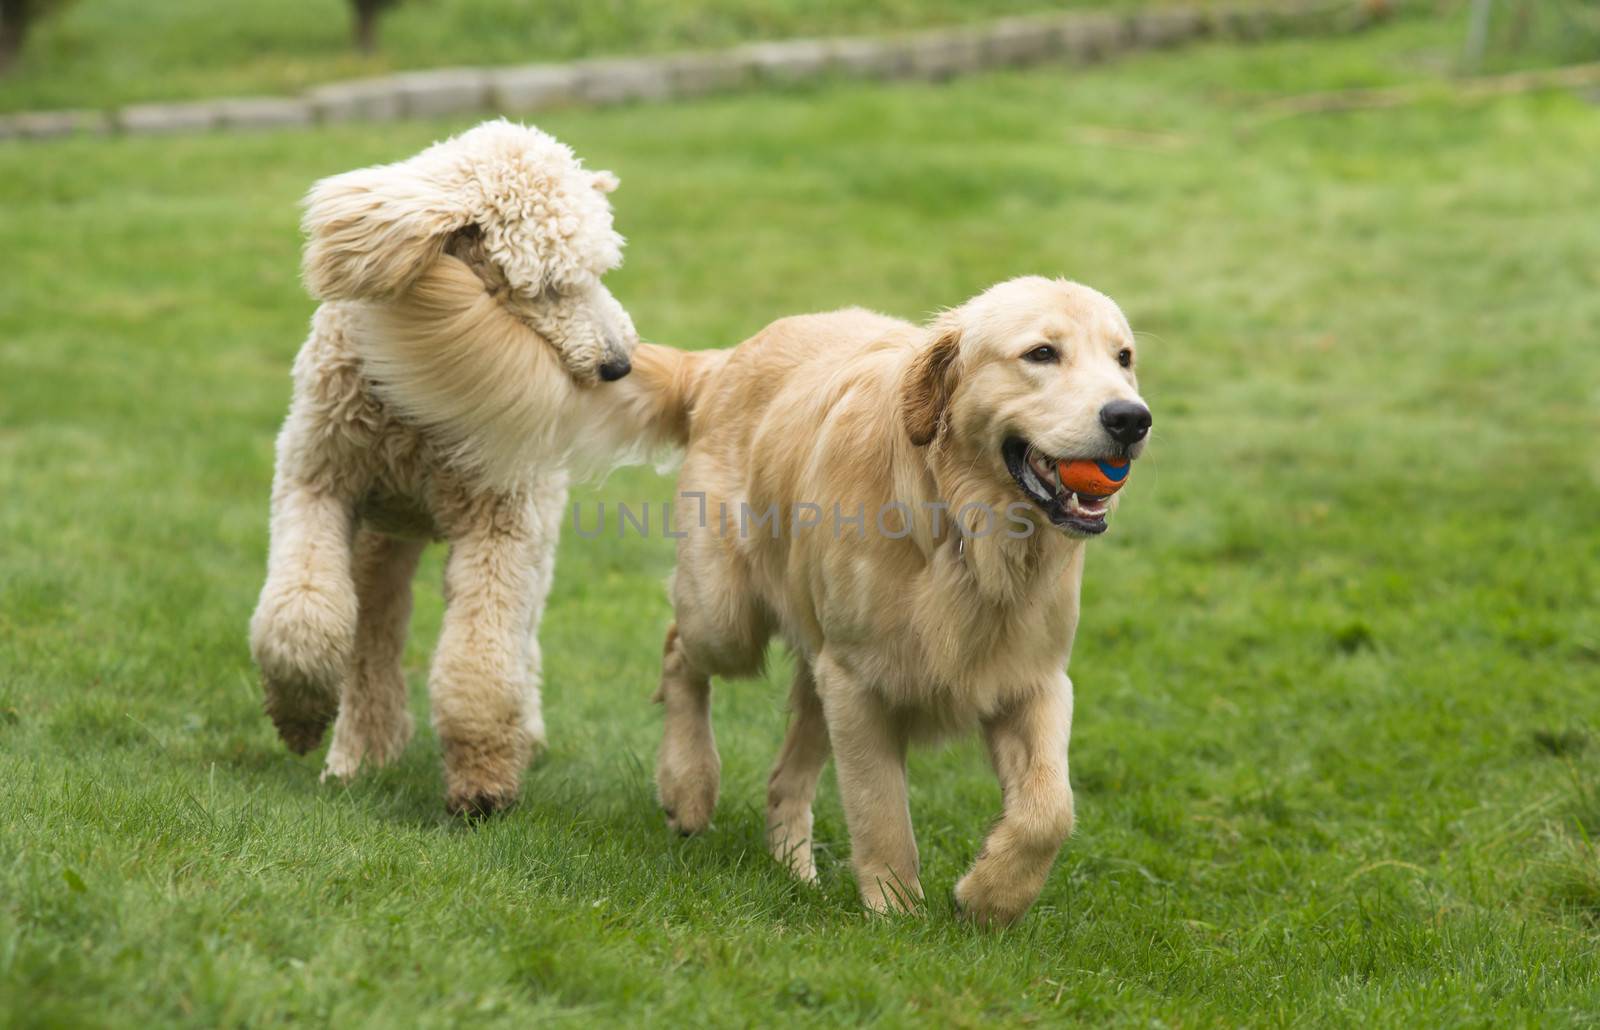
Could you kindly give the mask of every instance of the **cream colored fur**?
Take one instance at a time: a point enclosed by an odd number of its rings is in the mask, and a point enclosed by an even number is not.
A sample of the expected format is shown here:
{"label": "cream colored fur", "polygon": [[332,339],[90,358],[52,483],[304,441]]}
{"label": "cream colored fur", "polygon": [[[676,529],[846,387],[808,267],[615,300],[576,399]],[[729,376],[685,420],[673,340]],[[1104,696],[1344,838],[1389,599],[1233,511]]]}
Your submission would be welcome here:
{"label": "cream colored fur", "polygon": [[304,280],[322,303],[294,367],[294,397],[277,445],[268,575],[251,626],[252,651],[261,671],[267,712],[291,750],[311,750],[337,718],[323,776],[342,780],[396,757],[412,733],[400,663],[410,611],[410,580],[423,544],[432,537],[450,542],[445,581],[447,609],[429,680],[434,722],[443,747],[448,807],[463,812],[491,811],[514,801],[530,752],[543,743],[537,629],[550,581],[570,468],[608,463],[640,434],[616,415],[632,402],[601,381],[603,368],[624,368],[637,340],[630,320],[599,279],[622,258],[606,195],[618,185],[610,173],[586,171],[566,147],[540,131],[500,121],[485,124],[402,162],[332,177],[315,185],[307,199]]}
{"label": "cream colored fur", "polygon": [[[1008,436],[1019,436],[1060,457],[1110,456],[1116,449],[1097,418],[1103,404],[1139,400],[1133,373],[1118,356],[1135,345],[1121,311],[1101,293],[1068,282],[1031,278],[1002,283],[923,328],[861,310],[783,319],[730,352],[694,355],[646,348],[623,392],[655,397],[652,427],[687,439],[674,523],[683,531],[673,589],[676,623],[667,636],[660,689],[665,724],[657,771],[660,798],[672,827],[690,833],[707,827],[718,795],[719,764],[710,717],[710,677],[748,675],[758,668],[770,637],[786,640],[797,655],[790,727],[768,785],[769,844],[775,856],[802,879],[814,879],[811,805],[830,747],[835,758],[861,897],[874,911],[915,908],[923,895],[907,800],[905,757],[912,739],[964,727],[980,727],[1002,788],[1003,813],[954,895],[963,910],[984,923],[1018,918],[1036,898],[1075,817],[1066,761],[1073,703],[1067,666],[1078,618],[1085,540],[1058,528],[1024,498],[999,455]],[[942,501],[952,514],[973,503],[1002,513],[1018,501],[1031,536],[961,536],[928,505]],[[844,515],[866,510],[868,531],[794,528],[790,515],[802,504],[838,505]],[[738,511],[778,509],[782,532],[718,530],[718,510]],[[875,514],[895,500],[910,506],[910,526],[886,525],[898,540],[873,526]],[[1059,349],[1059,363],[1033,364],[1022,355],[1046,342]],[[1135,457],[1143,442],[1119,452]]]}

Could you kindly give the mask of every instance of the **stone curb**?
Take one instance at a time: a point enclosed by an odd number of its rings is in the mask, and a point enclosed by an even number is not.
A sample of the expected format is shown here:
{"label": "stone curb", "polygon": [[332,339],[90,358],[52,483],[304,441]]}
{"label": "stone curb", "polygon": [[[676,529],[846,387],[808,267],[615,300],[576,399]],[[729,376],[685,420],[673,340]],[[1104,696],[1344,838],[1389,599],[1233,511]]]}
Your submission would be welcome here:
{"label": "stone curb", "polygon": [[403,73],[390,78],[397,88],[401,113],[409,117],[436,117],[482,110],[489,104],[491,80],[487,70],[462,68]]}
{"label": "stone curb", "polygon": [[1287,3],[1207,9],[1160,7],[1119,14],[1098,12],[1009,17],[985,23],[886,36],[788,40],[745,44],[726,50],[494,68],[449,68],[325,84],[296,97],[234,98],[182,103],[130,105],[115,111],[69,110],[0,114],[0,139],[40,139],[109,133],[145,134],[259,130],[329,123],[439,117],[480,112],[526,115],[569,105],[599,106],[660,101],[738,91],[758,84],[791,87],[831,78],[941,81],[986,70],[1026,67],[1047,62],[1090,63],[1124,52],[1163,49],[1206,37],[1257,40],[1283,35],[1354,31],[1369,20],[1356,0],[1293,0]]}
{"label": "stone curb", "polygon": [[167,134],[210,130],[221,125],[221,111],[219,105],[208,101],[198,101],[172,104],[140,104],[124,107],[113,115],[113,122],[118,130],[132,134]]}
{"label": "stone curb", "polygon": [[490,75],[490,108],[517,115],[571,104],[577,101],[581,76],[579,70],[571,65],[552,64],[513,67],[494,70]]}
{"label": "stone curb", "polygon": [[249,97],[217,101],[219,127],[234,130],[268,129],[309,125],[313,123],[315,114],[309,102],[303,99],[263,97]]}
{"label": "stone curb", "polygon": [[328,84],[314,88],[307,93],[306,98],[313,112],[314,119],[319,122],[336,123],[356,121],[385,121],[399,118],[402,112],[402,87],[394,78],[357,80]]}
{"label": "stone curb", "polygon": [[604,106],[633,102],[648,102],[665,100],[672,96],[672,80],[667,59],[658,57],[590,60],[579,62],[574,66],[577,76],[575,98],[578,102],[593,106]]}
{"label": "stone curb", "polygon": [[24,112],[0,117],[0,139],[47,139],[75,135],[100,135],[112,131],[111,119],[104,112],[89,110],[58,110],[54,111]]}

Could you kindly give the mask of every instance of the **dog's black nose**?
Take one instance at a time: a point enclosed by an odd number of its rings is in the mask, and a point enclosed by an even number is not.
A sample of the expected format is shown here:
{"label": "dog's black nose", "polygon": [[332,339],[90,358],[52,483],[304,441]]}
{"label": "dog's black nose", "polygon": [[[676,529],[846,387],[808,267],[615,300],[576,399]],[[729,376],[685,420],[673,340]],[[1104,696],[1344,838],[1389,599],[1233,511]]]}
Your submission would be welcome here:
{"label": "dog's black nose", "polygon": [[631,363],[628,358],[624,357],[619,359],[608,361],[601,365],[599,369],[600,378],[604,381],[609,382],[619,380],[631,373]]}
{"label": "dog's black nose", "polygon": [[1111,437],[1120,444],[1131,445],[1143,439],[1151,427],[1152,417],[1148,408],[1137,402],[1118,400],[1107,404],[1100,410],[1099,417],[1103,426]]}

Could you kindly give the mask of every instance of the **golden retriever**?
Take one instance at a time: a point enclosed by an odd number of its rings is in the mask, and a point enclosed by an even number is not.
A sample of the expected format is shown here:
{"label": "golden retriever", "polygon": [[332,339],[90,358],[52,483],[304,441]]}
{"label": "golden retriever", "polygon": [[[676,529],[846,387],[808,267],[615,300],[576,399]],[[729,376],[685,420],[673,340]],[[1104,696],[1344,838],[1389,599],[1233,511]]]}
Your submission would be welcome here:
{"label": "golden retriever", "polygon": [[830,747],[835,759],[861,898],[876,912],[919,907],[923,892],[907,799],[906,753],[912,739],[979,726],[1003,792],[1003,814],[954,892],[959,909],[984,924],[1019,918],[1036,898],[1075,818],[1067,758],[1074,695],[1066,670],[1077,623],[1086,541],[1105,530],[1116,498],[1076,496],[1058,483],[1055,459],[1137,458],[1152,421],[1135,379],[1135,339],[1113,301],[1080,284],[1034,277],[1003,282],[921,327],[859,309],[782,319],[731,351],[684,353],[645,344],[634,354],[635,376],[619,387],[652,426],[688,445],[677,490],[678,560],[658,698],[665,711],[657,769],[658,796],[672,828],[688,834],[708,827],[721,774],[710,716],[710,679],[756,673],[770,637],[782,637],[797,655],[790,726],[768,783],[767,824],[771,852],[802,880],[814,880],[811,802]]}

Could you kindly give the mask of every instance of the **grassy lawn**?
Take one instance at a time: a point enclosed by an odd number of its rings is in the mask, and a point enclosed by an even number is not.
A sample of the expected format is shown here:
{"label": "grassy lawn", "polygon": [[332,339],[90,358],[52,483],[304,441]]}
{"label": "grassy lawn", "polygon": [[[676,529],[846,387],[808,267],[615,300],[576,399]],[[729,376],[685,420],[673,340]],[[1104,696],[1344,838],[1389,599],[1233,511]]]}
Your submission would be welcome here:
{"label": "grassy lawn", "polygon": [[77,0],[59,15],[40,22],[12,76],[0,78],[0,110],[107,106],[143,100],[291,92],[321,82],[406,69],[459,65],[510,64],[722,46],[751,40],[904,30],[1064,9],[1124,9],[1155,3],[1221,6],[1221,0],[604,0],[409,0],[382,18],[379,53],[365,58],[352,49],[347,0],[276,0],[266,3],[220,5],[209,0]]}
{"label": "grassy lawn", "polygon": [[[244,631],[263,572],[272,438],[288,399],[288,368],[312,307],[297,285],[297,199],[313,177],[405,154],[459,125],[401,124],[266,135],[0,145],[0,734],[0,1025],[423,1024],[868,1022],[1125,1024],[1544,1025],[1591,1023],[1600,1007],[1600,476],[1600,140],[1594,105],[1562,93],[1263,123],[1254,102],[1281,92],[1400,82],[1446,65],[1460,37],[1411,23],[1355,39],[1155,56],[1078,74],[1047,70],[933,86],[853,87],[557,116],[545,124],[624,182],[615,200],[632,250],[613,286],[647,336],[684,345],[727,345],[781,314],[860,302],[914,318],[1024,271],[1073,275],[1117,296],[1144,337],[1141,377],[1158,429],[1109,537],[1093,545],[1074,671],[1079,703],[1072,755],[1080,824],[1032,914],[1013,931],[974,932],[943,901],[999,807],[993,778],[974,742],[913,755],[911,794],[932,905],[926,919],[868,919],[857,907],[831,773],[818,803],[822,889],[794,886],[762,852],[764,777],[783,730],[786,660],[765,681],[722,684],[716,702],[725,787],[714,830],[692,841],[669,836],[650,796],[669,540],[565,538],[544,636],[551,749],[530,772],[520,808],[475,830],[447,820],[423,685],[440,611],[438,554],[424,567],[407,666],[420,733],[400,763],[345,790],[317,784],[320,756],[288,756],[261,713]],[[633,469],[579,495],[588,502],[662,500],[670,481]]]}

